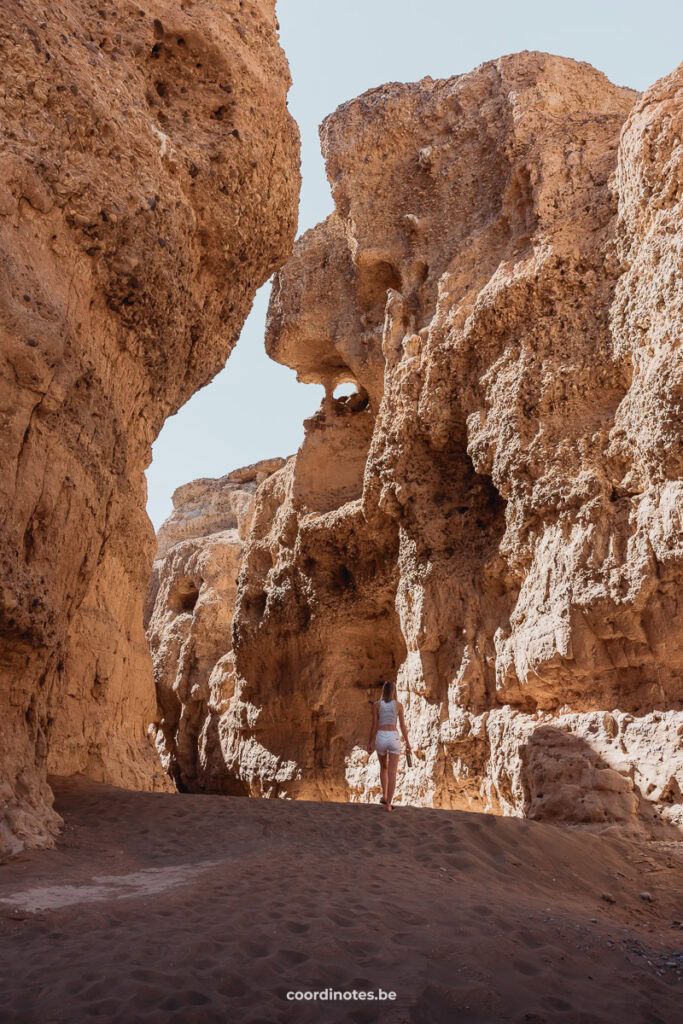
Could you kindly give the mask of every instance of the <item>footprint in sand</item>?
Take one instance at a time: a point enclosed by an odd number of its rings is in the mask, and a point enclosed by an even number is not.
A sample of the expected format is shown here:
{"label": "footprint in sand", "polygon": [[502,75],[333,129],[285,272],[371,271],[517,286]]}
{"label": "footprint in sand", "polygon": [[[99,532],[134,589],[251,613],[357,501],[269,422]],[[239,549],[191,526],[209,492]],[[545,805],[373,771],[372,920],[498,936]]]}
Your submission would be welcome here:
{"label": "footprint in sand", "polygon": [[120,1005],[116,1000],[108,999],[95,1003],[87,1009],[88,1016],[95,1017],[99,1017],[103,1019],[111,1019],[116,1012],[120,1009]]}
{"label": "footprint in sand", "polygon": [[146,1012],[156,1010],[159,1004],[160,994],[166,992],[167,978],[166,985],[154,986],[136,986],[131,992],[126,1000],[129,1007],[138,1011],[144,1011]]}
{"label": "footprint in sand", "polygon": [[216,991],[223,996],[229,998],[239,998],[245,995],[248,990],[246,985],[243,980],[237,977],[232,977],[218,986]]}
{"label": "footprint in sand", "polygon": [[521,943],[531,949],[536,949],[543,945],[542,941],[530,932],[523,930],[517,931],[517,937]]}
{"label": "footprint in sand", "polygon": [[466,871],[470,869],[474,866],[474,862],[466,857],[454,855],[444,858],[450,868],[462,871]]}
{"label": "footprint in sand", "polygon": [[278,952],[276,959],[290,966],[297,966],[305,962],[309,959],[308,955],[300,951],[286,949]]}
{"label": "footprint in sand", "polygon": [[165,1000],[161,1005],[161,1010],[171,1011],[182,1010],[189,1006],[207,1005],[211,1001],[201,993],[190,990],[175,993]]}
{"label": "footprint in sand", "polygon": [[340,941],[339,945],[345,950],[353,955],[356,959],[361,960],[371,955],[376,952],[375,946],[369,943],[356,941]]}
{"label": "footprint in sand", "polygon": [[303,934],[307,933],[310,929],[310,927],[307,923],[303,923],[295,921],[288,921],[287,924],[288,929],[292,932],[296,934]]}
{"label": "footprint in sand", "polygon": [[107,995],[110,993],[111,986],[107,979],[103,979],[91,984],[81,990],[78,995],[81,1000],[89,1002]]}
{"label": "footprint in sand", "polygon": [[260,943],[255,943],[253,942],[244,944],[242,948],[249,958],[254,959],[259,959],[269,956],[269,949],[264,945]]}
{"label": "footprint in sand", "polygon": [[339,914],[331,914],[330,917],[333,922],[339,927],[346,928],[352,927],[354,922],[343,916]]}
{"label": "footprint in sand", "polygon": [[71,982],[70,982],[64,986],[64,991],[69,995],[77,995],[81,991],[83,984],[82,978],[79,978]]}
{"label": "footprint in sand", "polygon": [[373,987],[373,981],[366,977],[357,977],[350,980],[347,986],[352,989],[363,990],[371,990]]}
{"label": "footprint in sand", "polygon": [[[163,985],[167,983],[167,978],[161,972],[141,968],[130,971],[130,977],[136,981],[153,984],[156,983]],[[193,962],[193,967],[199,966]]]}
{"label": "footprint in sand", "polygon": [[515,960],[513,962],[513,966],[516,971],[526,976],[535,976],[541,973],[541,970],[536,966],[525,961]]}
{"label": "footprint in sand", "polygon": [[559,998],[547,996],[541,1000],[542,1004],[550,1009],[560,1012],[569,1012],[572,1008],[570,1004]]}
{"label": "footprint in sand", "polygon": [[203,993],[193,990],[187,990],[179,992],[179,997],[182,1005],[197,1006],[205,1006],[211,1002],[210,998]]}
{"label": "footprint in sand", "polygon": [[456,849],[460,846],[462,841],[460,837],[455,836],[448,839],[441,843],[436,844],[435,848],[442,853],[446,853],[453,852],[454,848]]}

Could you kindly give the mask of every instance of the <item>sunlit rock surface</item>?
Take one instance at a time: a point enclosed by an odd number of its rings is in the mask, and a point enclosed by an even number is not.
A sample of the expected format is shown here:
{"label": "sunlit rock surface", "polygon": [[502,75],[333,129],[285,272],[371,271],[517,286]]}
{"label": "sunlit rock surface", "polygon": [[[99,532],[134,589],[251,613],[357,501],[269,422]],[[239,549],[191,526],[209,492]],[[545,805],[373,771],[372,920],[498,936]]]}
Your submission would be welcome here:
{"label": "sunlit rock surface", "polygon": [[143,604],[154,548],[154,534],[144,511],[150,447],[165,420],[224,365],[249,310],[255,291],[290,253],[295,228],[299,183],[297,130],[285,107],[290,74],[278,43],[273,0],[180,3],[157,0],[140,7],[120,0],[100,6],[78,0],[52,5],[28,1],[4,6],[0,35],[0,246],[3,270],[0,292],[0,454],[0,516],[2,576],[0,591],[0,854],[50,842],[58,823],[45,774],[82,772],[109,783],[146,788],[169,785],[146,735],[147,724],[157,717],[151,662],[143,631]]}
{"label": "sunlit rock surface", "polygon": [[[683,714],[681,358],[681,67],[639,97],[585,64],[537,53],[521,53],[447,80],[383,86],[343,105],[322,124],[321,139],[336,208],[328,220],[302,236],[273,286],[266,342],[270,355],[327,389],[321,410],[308,422],[300,453],[260,486],[241,566],[231,642],[221,647],[230,677],[217,727],[220,754],[203,771],[219,769],[220,787],[255,794],[374,800],[379,793],[376,758],[368,759],[369,706],[382,679],[396,676],[415,751],[414,766],[401,773],[399,791],[412,802],[594,824],[683,823]],[[332,390],[342,381],[356,382],[357,394],[336,401]]]}

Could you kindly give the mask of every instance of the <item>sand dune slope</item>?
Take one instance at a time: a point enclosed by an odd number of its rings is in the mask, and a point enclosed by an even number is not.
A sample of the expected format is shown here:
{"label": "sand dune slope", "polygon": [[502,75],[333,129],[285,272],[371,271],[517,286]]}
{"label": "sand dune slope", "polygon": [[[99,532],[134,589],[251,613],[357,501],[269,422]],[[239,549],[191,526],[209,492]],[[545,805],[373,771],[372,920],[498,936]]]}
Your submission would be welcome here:
{"label": "sand dune slope", "polygon": [[[36,851],[0,868],[0,986],[3,1022],[155,1021],[176,1022],[381,1021],[420,1024],[487,1022],[672,1022],[680,1019],[682,991],[683,846],[672,839],[649,842],[468,813],[398,807],[391,817],[377,806],[245,800],[241,798],[128,792],[78,779],[56,780],[57,808],[67,824],[56,851]],[[322,990],[374,992],[396,992],[396,1000],[291,1000],[287,992]]]}

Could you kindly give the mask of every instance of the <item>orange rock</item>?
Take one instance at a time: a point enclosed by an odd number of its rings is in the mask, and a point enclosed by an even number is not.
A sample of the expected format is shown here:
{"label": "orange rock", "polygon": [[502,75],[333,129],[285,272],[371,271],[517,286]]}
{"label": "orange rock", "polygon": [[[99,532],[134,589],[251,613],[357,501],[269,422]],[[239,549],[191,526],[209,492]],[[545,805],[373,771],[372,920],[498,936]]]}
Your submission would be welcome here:
{"label": "orange rock", "polygon": [[[261,485],[242,562],[229,657],[232,693],[217,724],[223,782],[255,794],[337,799],[374,799],[378,791],[377,759],[367,757],[368,707],[382,678],[397,677],[417,758],[399,782],[404,800],[596,824],[682,821],[683,633],[681,626],[681,481],[680,242],[681,68],[640,97],[584,64],[535,52],[507,56],[451,80],[385,85],[341,106],[323,124],[320,134],[337,211],[299,239],[290,260],[274,279],[266,341],[271,356],[327,388],[321,411],[308,421],[300,453]],[[357,383],[357,395],[335,401],[331,392],[343,380]]]}
{"label": "orange rock", "polygon": [[258,484],[285,463],[283,459],[272,459],[232,472],[219,480],[201,479],[177,489],[173,496],[174,511],[159,530],[157,551],[147,602],[147,635],[152,655],[160,714],[154,737],[163,765],[180,790],[242,793],[244,789],[235,772],[226,770],[226,753],[221,744],[220,725],[235,691],[236,681],[230,639],[239,572],[245,539],[249,534]]}
{"label": "orange rock", "polygon": [[251,305],[255,291],[289,254],[295,228],[299,182],[297,130],[285,107],[290,74],[277,40],[274,0],[258,0],[249,4],[156,0],[150,5],[108,4],[106,12],[79,0],[50,8],[29,0],[4,11],[0,172],[0,248],[4,270],[0,294],[1,366],[0,370],[2,585],[0,596],[3,648],[0,694],[0,849],[18,849],[23,841],[48,845],[58,825],[45,775],[81,772],[111,783],[150,788],[169,785],[146,738],[146,725],[157,716],[151,664],[142,628],[142,607],[155,541],[144,510],[150,446],[165,420],[224,365]]}

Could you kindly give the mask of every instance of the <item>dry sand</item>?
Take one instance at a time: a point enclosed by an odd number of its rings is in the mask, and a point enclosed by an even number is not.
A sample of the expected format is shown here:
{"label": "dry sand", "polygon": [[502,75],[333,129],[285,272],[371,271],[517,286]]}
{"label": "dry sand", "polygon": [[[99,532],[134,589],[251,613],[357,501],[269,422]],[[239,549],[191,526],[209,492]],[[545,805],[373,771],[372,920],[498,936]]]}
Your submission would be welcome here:
{"label": "dry sand", "polygon": [[[398,807],[391,816],[378,806],[248,800],[230,797],[135,793],[74,779],[54,780],[58,809],[67,823],[56,851],[31,853],[0,867],[0,1020],[4,1022],[152,1021],[177,1022],[380,1021],[425,1024],[484,1022],[667,1022],[683,1020],[683,930],[683,846],[672,839],[651,842],[470,813]],[[288,1002],[288,990],[396,991],[396,1001]]]}

